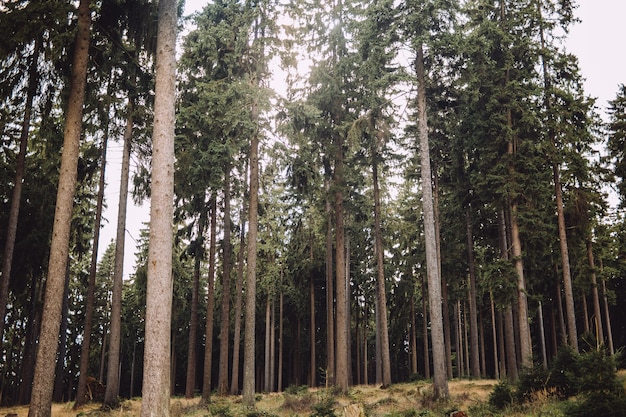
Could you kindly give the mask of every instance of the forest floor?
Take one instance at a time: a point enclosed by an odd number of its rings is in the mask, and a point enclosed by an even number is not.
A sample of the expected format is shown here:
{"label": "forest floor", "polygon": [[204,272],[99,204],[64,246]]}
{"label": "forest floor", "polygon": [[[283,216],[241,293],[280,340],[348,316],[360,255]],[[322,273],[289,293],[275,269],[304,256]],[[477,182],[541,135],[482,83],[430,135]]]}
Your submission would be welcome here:
{"label": "forest floor", "polygon": [[[522,408],[502,410],[495,412],[488,406],[488,398],[499,381],[490,379],[472,380],[456,379],[449,381],[450,400],[446,402],[434,402],[432,396],[432,383],[428,381],[394,384],[386,389],[376,385],[365,385],[351,386],[347,395],[336,394],[332,388],[319,388],[313,389],[302,387],[280,393],[256,393],[256,407],[253,411],[243,405],[241,396],[222,396],[212,395],[209,406],[201,406],[199,397],[188,399],[181,397],[171,397],[170,417],[422,417],[448,417],[452,415],[462,417],[525,417],[542,416],[561,417],[565,416],[557,403],[545,396],[537,396],[532,403]],[[119,408],[108,411],[102,411],[99,403],[91,403],[78,410],[73,410],[73,402],[52,404],[52,417],[139,417],[141,409],[141,398],[123,399]],[[27,406],[0,407],[0,417],[28,417],[28,410]]]}
{"label": "forest floor", "polygon": [[[300,389],[296,392],[286,393],[257,394],[256,413],[252,413],[241,404],[241,396],[213,397],[208,407],[199,405],[199,397],[188,399],[176,397],[171,398],[171,417],[193,416],[197,417],[212,416],[228,417],[249,416],[270,417],[321,416],[331,410],[338,417],[343,417],[348,406],[356,404],[357,410],[361,409],[369,416],[401,416],[406,415],[423,416],[449,415],[452,411],[463,410],[472,416],[468,410],[487,402],[489,394],[497,383],[497,380],[451,380],[449,384],[451,401],[445,404],[434,404],[431,400],[431,384],[426,381],[411,383],[394,384],[386,389],[373,385],[362,385],[350,387],[348,395],[334,395],[331,389]],[[120,408],[108,412],[100,411],[100,404],[92,403],[77,411],[72,409],[74,403],[54,403],[52,409],[52,417],[135,417],[140,415],[141,398],[122,401]],[[28,417],[28,406],[0,408],[0,417]]]}

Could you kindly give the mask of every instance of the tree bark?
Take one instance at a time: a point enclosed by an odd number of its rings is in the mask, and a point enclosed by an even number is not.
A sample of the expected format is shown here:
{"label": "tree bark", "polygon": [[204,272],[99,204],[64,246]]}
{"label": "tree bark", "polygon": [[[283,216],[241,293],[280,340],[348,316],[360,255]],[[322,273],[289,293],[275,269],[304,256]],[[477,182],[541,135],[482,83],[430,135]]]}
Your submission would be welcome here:
{"label": "tree bark", "polygon": [[593,250],[593,244],[590,238],[587,242],[587,255],[589,264],[591,271],[592,297],[593,300],[594,314],[595,319],[594,322],[596,333],[597,342],[598,346],[604,342],[604,335],[602,321],[602,316],[600,306],[596,272],[595,268],[595,264]]}
{"label": "tree bark", "polygon": [[417,53],[416,62],[416,72],[418,87],[417,109],[418,117],[418,129],[420,156],[424,221],[424,229],[426,248],[426,258],[428,281],[429,302],[431,323],[431,334],[433,353],[433,383],[434,397],[438,399],[445,399],[449,397],[447,378],[443,321],[441,282],[437,253],[434,211],[434,203],[432,189],[432,175],[430,167],[430,158],[426,106],[426,93],[423,46],[419,45]]}
{"label": "tree bark", "polygon": [[215,305],[215,267],[217,216],[217,207],[216,194],[210,196],[209,208],[210,212],[210,229],[209,252],[209,260],[207,302],[207,307],[205,333],[205,341],[204,364],[202,394],[201,404],[208,404],[210,399],[212,372],[213,346],[214,315]]}
{"label": "tree bark", "polygon": [[330,192],[331,185],[329,180],[330,170],[329,163],[325,159],[325,165],[326,175],[325,180],[326,200],[325,204],[326,222],[326,243],[325,247],[326,253],[326,262],[325,266],[326,278],[326,306],[327,318],[326,322],[327,328],[327,356],[326,385],[334,386],[335,378],[335,342],[334,287],[333,264],[332,216],[332,206]]}
{"label": "tree bark", "polygon": [[474,253],[474,245],[472,229],[471,215],[470,215],[469,206],[466,210],[466,230],[468,257],[469,275],[469,307],[470,329],[470,353],[471,375],[476,378],[480,377],[479,341],[478,332],[478,328],[476,294],[476,263]]}
{"label": "tree bark", "polygon": [[76,410],[84,405],[87,401],[87,382],[89,362],[89,356],[91,344],[91,336],[93,325],[93,317],[95,297],[95,286],[97,267],[97,262],[103,205],[105,186],[105,177],[106,159],[108,140],[109,122],[107,118],[105,123],[104,132],[104,136],[102,144],[102,158],[99,181],[94,228],[93,244],[91,257],[87,292],[85,304],[85,315],[83,335],[83,339],[81,347],[78,384],[76,398],[73,409]]}
{"label": "tree bark", "polygon": [[218,395],[225,395],[228,390],[229,339],[230,299],[230,277],[232,265],[231,230],[231,164],[228,160],[225,167],[224,194],[224,219],[223,252],[223,264],[222,287],[220,339],[220,352],[218,382]]}
{"label": "tree bark", "polygon": [[127,121],[125,130],[120,181],[115,252],[115,257],[113,281],[109,347],[107,373],[105,396],[103,406],[114,409],[118,405],[119,383],[119,370],[121,342],[121,322],[123,275],[125,240],[130,159],[133,127],[133,105],[129,98]]}
{"label": "tree bark", "polygon": [[[254,132],[251,138],[249,159],[250,163],[250,173],[249,220],[249,226],[247,252],[247,262],[245,316],[243,385],[243,403],[250,408],[254,408],[255,394],[255,326],[257,249],[259,172],[258,159],[258,132]],[[252,120],[256,121],[258,117],[258,105],[254,103],[252,109]],[[257,80],[252,82],[256,84]]]}
{"label": "tree bark", "polygon": [[379,316],[379,326],[376,331],[380,338],[380,344],[382,376],[382,385],[386,387],[391,384],[391,364],[389,348],[389,342],[387,316],[386,286],[385,282],[383,240],[382,238],[380,196],[378,172],[378,153],[374,151],[372,157],[373,186],[374,200],[374,220],[375,248],[377,271],[377,304],[380,312]]}
{"label": "tree bark", "polygon": [[[245,202],[242,201],[242,205],[240,219],[241,219],[240,244],[238,255],[238,266],[235,302],[235,316],[234,329],[232,369],[231,386],[230,393],[235,396],[239,391],[239,376],[240,354],[241,320],[242,312],[244,268],[245,234],[246,217]],[[246,187],[247,183],[244,179],[244,190]],[[247,175],[247,168],[245,171]]]}
{"label": "tree bark", "polygon": [[[70,230],[77,173],[87,67],[89,55],[90,32],[91,18],[89,8],[90,0],[80,0],[78,7],[78,20],[74,54],[71,73],[71,81],[64,133],[64,140],[57,196],[44,303],[44,313],[38,346],[56,346],[58,341],[64,284],[69,250]],[[51,413],[56,349],[38,349],[28,417],[48,417]]]}
{"label": "tree bark", "polygon": [[148,255],[144,366],[141,417],[169,416],[170,390],[170,366],[172,301],[173,288],[172,267],[174,164],[176,59],[177,2],[173,0],[160,0],[158,4],[158,26],[156,60],[156,74],[151,193],[150,223]]}

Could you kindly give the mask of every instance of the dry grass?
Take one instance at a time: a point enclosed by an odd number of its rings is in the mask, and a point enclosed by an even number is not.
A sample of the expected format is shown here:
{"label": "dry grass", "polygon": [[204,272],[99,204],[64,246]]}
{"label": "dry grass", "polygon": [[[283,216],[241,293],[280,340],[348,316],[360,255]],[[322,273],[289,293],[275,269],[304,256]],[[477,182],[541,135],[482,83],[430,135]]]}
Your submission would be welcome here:
{"label": "dry grass", "polygon": [[[498,381],[492,380],[454,380],[449,383],[451,397],[450,402],[443,404],[432,403],[431,383],[425,382],[395,384],[385,389],[371,385],[362,385],[351,387],[348,394],[335,397],[337,415],[342,416],[340,410],[351,404],[361,404],[369,417],[381,417],[393,414],[397,415],[410,410],[423,410],[427,408],[443,410],[458,409],[467,411],[471,407],[486,402],[491,391]],[[324,389],[311,389],[297,394],[257,394],[256,411],[262,414],[283,417],[310,416],[313,405],[334,394]],[[213,396],[208,408],[199,406],[199,398],[191,399],[171,398],[171,417],[192,416],[196,417],[228,415],[233,417],[244,416],[249,412],[241,402],[241,397],[221,397]],[[108,412],[100,411],[100,404],[89,404],[80,410],[72,410],[73,403],[53,404],[52,417],[134,417],[140,415],[141,398],[123,401],[120,408]],[[19,417],[28,417],[28,406],[0,408],[0,417],[15,414]]]}

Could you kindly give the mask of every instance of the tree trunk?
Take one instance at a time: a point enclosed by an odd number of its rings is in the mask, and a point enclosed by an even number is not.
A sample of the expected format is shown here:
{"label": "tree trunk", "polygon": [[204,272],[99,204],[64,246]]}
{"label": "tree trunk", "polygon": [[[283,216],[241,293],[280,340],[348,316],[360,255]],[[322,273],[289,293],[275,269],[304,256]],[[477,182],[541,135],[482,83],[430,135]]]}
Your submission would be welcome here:
{"label": "tree trunk", "polygon": [[335,321],[334,308],[334,287],[333,264],[333,252],[332,227],[333,223],[332,218],[332,208],[330,192],[331,186],[329,178],[330,172],[329,163],[325,159],[325,167],[326,175],[325,179],[326,201],[325,211],[327,224],[326,225],[326,281],[327,333],[327,356],[326,385],[334,386],[335,380],[335,336],[334,325]]}
{"label": "tree trunk", "polygon": [[418,85],[417,111],[418,115],[418,129],[420,156],[424,221],[424,231],[426,247],[426,260],[428,280],[429,301],[431,324],[431,334],[433,353],[433,363],[434,367],[433,380],[434,397],[438,399],[445,399],[449,397],[447,378],[445,346],[443,322],[441,282],[436,244],[437,240],[436,235],[434,213],[434,203],[432,189],[432,175],[431,171],[426,108],[426,93],[423,49],[420,44],[416,59],[416,73]]}
{"label": "tree trunk", "polygon": [[[309,290],[310,312],[310,358],[309,381],[309,387],[316,387],[316,376],[317,372],[316,363],[316,331],[315,308],[315,286],[313,273],[311,272],[309,279]],[[310,262],[313,263],[313,240],[311,235],[310,244]],[[282,312],[281,314],[281,327],[282,325]],[[281,334],[281,343],[282,341],[282,332]]]}
{"label": "tree trunk", "polygon": [[561,343],[566,346],[567,343],[567,334],[564,317],[562,305],[561,288],[561,282],[559,278],[558,272],[558,268],[555,267],[557,273],[556,276],[556,296],[558,311],[559,326],[561,337]]}
{"label": "tree trunk", "polygon": [[495,379],[500,379],[500,370],[498,350],[498,339],[496,318],[495,309],[495,305],[493,297],[493,294],[490,290],[490,308],[492,329],[492,336],[493,342],[492,346],[493,350],[494,368],[494,375]]}
{"label": "tree trunk", "polygon": [[271,368],[270,364],[271,350],[271,301],[268,293],[266,300],[265,319],[265,338],[264,361],[264,392],[271,392]]}
{"label": "tree trunk", "polygon": [[158,27],[156,61],[156,73],[152,168],[150,222],[147,279],[144,364],[141,417],[169,416],[170,390],[170,373],[169,364],[171,345],[171,327],[173,283],[172,276],[172,221],[173,215],[175,112],[177,3],[173,0],[160,0],[158,4]]}
{"label": "tree trunk", "polygon": [[546,347],[545,334],[542,304],[539,300],[538,312],[538,316],[540,329],[540,340],[542,356],[542,366],[544,370],[548,370],[547,356]]}
{"label": "tree trunk", "polygon": [[223,252],[223,268],[221,310],[220,343],[219,375],[218,376],[218,395],[225,395],[228,390],[229,339],[230,299],[230,277],[232,265],[231,230],[231,217],[230,213],[231,207],[231,165],[229,160],[225,166],[224,195],[224,219]]}
{"label": "tree trunk", "polygon": [[477,312],[476,293],[476,263],[474,253],[474,247],[471,218],[469,206],[466,209],[466,222],[467,244],[468,255],[469,277],[469,302],[470,334],[470,353],[471,375],[476,378],[480,377],[479,345]]}
{"label": "tree trunk", "polygon": [[[244,262],[245,240],[245,217],[246,212],[245,207],[245,202],[242,201],[242,205],[240,218],[241,220],[240,245],[238,256],[238,267],[236,288],[235,305],[234,342],[233,340],[233,361],[230,394],[235,395],[239,393],[239,376],[240,354],[241,321],[242,311],[243,286],[244,274]],[[247,181],[244,180],[244,190],[246,187]],[[245,171],[247,175],[247,168]]]}
{"label": "tree trunk", "polygon": [[336,292],[336,346],[335,357],[336,361],[335,374],[335,384],[340,391],[346,393],[348,389],[349,382],[348,357],[348,343],[347,324],[348,312],[346,306],[347,297],[346,288],[345,259],[345,240],[343,195],[344,181],[344,166],[343,141],[339,135],[335,140],[335,169],[333,181],[334,188],[335,232],[335,270]]}
{"label": "tree trunk", "polygon": [[[24,174],[25,174],[25,163],[34,97],[37,91],[38,78],[38,65],[40,46],[41,42],[36,40],[32,58],[30,63],[27,93],[24,109],[24,114],[22,122],[19,145],[19,152],[16,160],[15,171],[15,180],[12,194],[6,233],[5,238],[5,244],[2,259],[2,270],[0,276],[0,317],[4,318],[0,320],[0,341],[4,340],[4,330],[10,281],[20,208]],[[0,355],[3,353],[0,346]]]}
{"label": "tree trunk", "polygon": [[418,372],[418,366],[417,343],[417,335],[416,318],[415,303],[414,294],[411,297],[411,319],[410,326],[411,330],[410,335],[411,366],[411,374],[415,376]]}
{"label": "tree trunk", "polygon": [[[249,227],[247,251],[246,300],[245,305],[245,311],[243,389],[243,403],[250,408],[254,408],[255,396],[255,326],[256,292],[257,246],[258,210],[259,171],[258,160],[258,131],[251,136],[250,151],[250,176],[249,217]],[[252,109],[252,120],[256,121],[258,117],[258,105],[254,103]],[[256,84],[257,80],[252,82]]]}
{"label": "tree trunk", "polygon": [[391,363],[390,359],[387,314],[386,289],[384,267],[384,255],[381,224],[381,209],[377,159],[379,154],[373,151],[372,160],[374,202],[374,218],[375,248],[377,271],[377,304],[380,312],[379,316],[379,326],[376,331],[380,338],[380,345],[382,372],[382,383],[385,387],[391,385]]}
{"label": "tree trunk", "polygon": [[431,379],[430,362],[430,357],[429,340],[428,327],[429,319],[427,305],[427,297],[426,292],[427,288],[425,284],[425,279],[422,274],[422,314],[423,318],[422,325],[423,342],[424,358],[424,375],[425,379]]}
{"label": "tree trunk", "polygon": [[599,297],[598,290],[597,280],[593,250],[593,244],[590,238],[587,242],[587,255],[589,264],[591,271],[592,296],[593,302],[595,320],[594,321],[596,331],[597,343],[599,345],[604,343],[604,337]]}
{"label": "tree trunk", "polygon": [[215,267],[217,216],[217,207],[216,194],[210,196],[209,208],[210,212],[210,230],[209,253],[209,260],[207,302],[206,324],[205,331],[205,342],[204,363],[203,378],[202,395],[201,404],[208,404],[210,399],[212,374],[213,344],[214,317],[215,303]]}
{"label": "tree trunk", "polygon": [[[43,319],[38,346],[56,346],[58,341],[65,276],[69,251],[70,230],[73,210],[73,201],[77,177],[77,172],[87,66],[89,54],[91,15],[89,10],[90,0],[80,0],[78,7],[78,20],[69,94],[58,188],[45,294]],[[56,349],[38,349],[28,417],[50,417],[53,391]]]}
{"label": "tree trunk", "polygon": [[94,228],[93,244],[91,257],[87,292],[85,304],[85,315],[83,337],[81,348],[79,371],[79,375],[76,398],[73,409],[76,410],[84,405],[87,401],[87,382],[89,363],[89,356],[91,344],[91,336],[93,325],[93,320],[95,284],[97,268],[97,261],[103,204],[105,187],[105,177],[106,159],[108,140],[109,122],[107,118],[104,128],[104,137],[102,143],[102,157],[99,181]]}
{"label": "tree trunk", "polygon": [[133,104],[129,98],[127,121],[125,130],[120,181],[115,252],[115,257],[113,281],[109,348],[107,374],[105,396],[103,406],[114,409],[118,405],[119,385],[119,374],[118,370],[120,361],[121,337],[121,324],[123,275],[126,224],[130,159],[133,128]]}
{"label": "tree trunk", "polygon": [[[284,297],[282,289],[281,289],[279,301],[279,338],[278,367],[278,373],[277,392],[282,392],[282,388],[283,382],[282,383],[283,369],[283,347],[284,335],[283,330],[284,308]],[[282,276],[282,270],[281,273]]]}
{"label": "tree trunk", "polygon": [[63,297],[62,312],[60,331],[58,346],[58,352],[56,364],[53,398],[53,402],[63,402],[64,374],[64,367],[66,356],[67,341],[68,321],[69,295],[69,284],[70,278],[69,263],[66,272]]}
{"label": "tree trunk", "polygon": [[[198,246],[195,253],[193,279],[192,295],[190,311],[189,332],[188,341],[187,362],[186,375],[185,398],[193,398],[195,389],[197,360],[196,355],[197,350],[196,346],[198,322],[198,310],[200,286],[200,271],[202,255],[203,251]],[[203,238],[205,222],[206,211],[203,210],[198,221],[197,230],[197,238],[198,242],[203,242]]]}
{"label": "tree trunk", "polygon": [[[603,304],[605,316],[605,321],[607,329],[607,335],[610,354],[614,356],[615,352],[613,342],[611,323],[609,311],[607,292],[605,280],[602,279],[601,282],[602,282]],[[602,261],[601,263],[601,270],[602,268]]]}

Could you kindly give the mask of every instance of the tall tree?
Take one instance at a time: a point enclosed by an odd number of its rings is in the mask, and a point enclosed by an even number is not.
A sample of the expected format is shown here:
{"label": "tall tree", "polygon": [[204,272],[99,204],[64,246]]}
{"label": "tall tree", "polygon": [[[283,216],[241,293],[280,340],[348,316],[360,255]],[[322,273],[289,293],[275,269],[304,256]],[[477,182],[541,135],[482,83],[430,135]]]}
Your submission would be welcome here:
{"label": "tall tree", "polygon": [[[77,172],[87,66],[89,51],[91,19],[88,0],[81,0],[78,6],[78,21],[72,69],[72,75],[64,135],[64,142],[52,240],[44,304],[44,316],[39,341],[40,346],[56,346],[60,324],[61,308],[69,248],[70,229]],[[50,417],[52,400],[56,349],[39,349],[37,355],[34,381],[29,410],[29,417]]]}
{"label": "tall tree", "polygon": [[175,98],[176,62],[177,3],[173,0],[160,0],[158,7],[158,27],[156,61],[155,110],[153,140],[152,187],[150,234],[148,262],[148,276],[146,302],[146,320],[143,388],[141,417],[159,416],[169,416],[170,384],[170,337],[173,284],[172,275],[172,228],[173,206],[174,161]]}
{"label": "tall tree", "polygon": [[426,78],[424,66],[424,54],[421,46],[418,46],[415,62],[418,87],[417,106],[418,129],[423,201],[424,229],[426,248],[426,258],[428,282],[428,289],[431,329],[431,335],[433,354],[433,384],[435,397],[444,399],[449,397],[445,354],[444,347],[444,336],[440,271],[436,245],[437,241],[435,234],[434,202],[432,187],[432,176],[430,161],[426,107]]}

